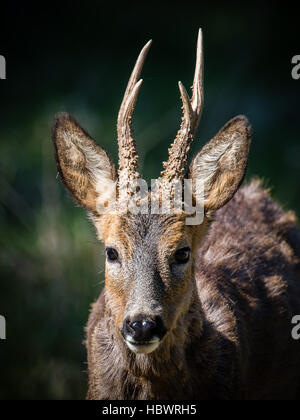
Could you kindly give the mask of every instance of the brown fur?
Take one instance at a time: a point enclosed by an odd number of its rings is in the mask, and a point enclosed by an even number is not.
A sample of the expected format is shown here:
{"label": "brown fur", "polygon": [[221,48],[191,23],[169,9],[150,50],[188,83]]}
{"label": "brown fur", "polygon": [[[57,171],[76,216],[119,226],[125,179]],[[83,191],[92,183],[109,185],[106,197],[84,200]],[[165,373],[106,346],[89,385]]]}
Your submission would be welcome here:
{"label": "brown fur", "polygon": [[92,309],[87,328],[87,343],[89,367],[89,399],[292,399],[300,396],[300,368],[298,360],[300,352],[300,341],[294,341],[291,337],[291,318],[300,312],[300,235],[293,213],[285,213],[269,197],[268,193],[261,188],[258,182],[253,182],[238,192],[230,202],[216,213],[207,235],[197,253],[192,274],[192,296],[187,307],[179,316],[176,323],[157,350],[147,355],[132,353],[125,345],[115,326],[110,297],[105,288]]}

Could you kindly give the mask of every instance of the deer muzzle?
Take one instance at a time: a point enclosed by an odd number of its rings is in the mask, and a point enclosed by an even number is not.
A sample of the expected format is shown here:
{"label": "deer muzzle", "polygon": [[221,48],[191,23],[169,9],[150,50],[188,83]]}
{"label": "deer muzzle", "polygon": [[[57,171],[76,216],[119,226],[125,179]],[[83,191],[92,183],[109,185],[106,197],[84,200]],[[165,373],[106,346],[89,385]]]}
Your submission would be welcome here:
{"label": "deer muzzle", "polygon": [[141,353],[148,354],[156,350],[167,331],[164,325],[162,318],[158,316],[152,318],[148,316],[141,314],[131,317],[126,317],[123,323],[121,332],[125,342],[129,349],[135,353]]}

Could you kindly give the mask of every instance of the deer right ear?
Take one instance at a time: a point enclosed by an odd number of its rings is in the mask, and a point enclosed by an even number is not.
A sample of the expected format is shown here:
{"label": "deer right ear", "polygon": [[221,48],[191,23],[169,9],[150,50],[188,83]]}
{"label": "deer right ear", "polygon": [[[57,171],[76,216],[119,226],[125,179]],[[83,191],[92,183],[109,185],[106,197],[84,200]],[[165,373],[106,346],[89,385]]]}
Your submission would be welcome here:
{"label": "deer right ear", "polygon": [[[246,171],[251,137],[251,127],[246,117],[242,116],[238,116],[229,121],[210,142],[208,142],[192,161],[189,170],[189,177],[194,181],[198,180],[203,183],[204,195],[204,209],[207,215],[209,215],[227,203],[233,196],[242,182]],[[193,182],[194,186],[197,183]]]}
{"label": "deer right ear", "polygon": [[116,178],[116,173],[114,165],[109,156],[79,125],[73,117],[66,113],[61,113],[55,116],[52,132],[52,137],[54,144],[58,170],[63,183],[71,195],[79,205],[96,214],[99,200],[106,202],[110,197],[113,192]]}

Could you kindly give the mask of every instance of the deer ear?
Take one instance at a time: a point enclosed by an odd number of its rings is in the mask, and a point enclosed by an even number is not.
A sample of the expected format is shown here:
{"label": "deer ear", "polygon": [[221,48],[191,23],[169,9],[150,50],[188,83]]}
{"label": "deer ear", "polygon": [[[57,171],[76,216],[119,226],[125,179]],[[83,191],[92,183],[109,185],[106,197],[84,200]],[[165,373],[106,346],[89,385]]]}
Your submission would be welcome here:
{"label": "deer ear", "polygon": [[237,116],[228,122],[209,143],[205,145],[201,151],[195,156],[191,163],[189,170],[189,176],[193,181],[193,185],[197,185],[194,181],[198,180],[203,183],[204,197],[204,209],[208,215],[226,204],[233,196],[242,182],[246,172],[251,136],[251,126],[245,116]]}
{"label": "deer ear", "polygon": [[54,145],[58,170],[63,183],[71,195],[77,203],[93,213],[97,212],[98,199],[105,201],[110,194],[110,190],[114,187],[114,182],[116,178],[116,173],[114,165],[109,156],[79,125],[73,117],[66,113],[61,113],[55,116],[52,132],[52,137]]}

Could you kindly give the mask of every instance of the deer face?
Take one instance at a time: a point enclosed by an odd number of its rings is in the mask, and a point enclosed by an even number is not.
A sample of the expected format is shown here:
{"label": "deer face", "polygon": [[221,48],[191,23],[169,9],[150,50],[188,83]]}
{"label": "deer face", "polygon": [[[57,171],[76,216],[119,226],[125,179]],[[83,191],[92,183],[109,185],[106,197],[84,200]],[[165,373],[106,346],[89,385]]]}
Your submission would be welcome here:
{"label": "deer face", "polygon": [[[116,333],[124,339],[124,343],[135,353],[151,353],[161,344],[166,336],[176,329],[179,318],[188,311],[195,291],[193,275],[193,263],[196,250],[204,235],[214,212],[232,198],[245,175],[250,142],[250,125],[243,115],[232,119],[219,132],[193,159],[187,174],[184,173],[188,150],[199,122],[202,106],[202,51],[201,32],[199,32],[196,66],[192,100],[179,83],[184,113],[181,127],[174,142],[169,150],[169,160],[165,163],[161,181],[168,182],[189,178],[195,186],[197,179],[204,183],[204,222],[200,225],[187,226],[185,213],[155,214],[135,214],[124,210],[124,203],[128,198],[130,184],[139,178],[137,171],[137,157],[130,129],[131,116],[141,83],[138,79],[150,42],[145,46],[138,59],[128,84],[118,117],[119,167],[118,175],[108,154],[67,114],[60,114],[54,119],[53,136],[58,168],[62,181],[77,203],[88,210],[96,228],[99,238],[104,242],[106,253],[105,283],[107,300]],[[112,205],[117,197],[116,206],[112,212]],[[193,196],[197,197],[197,190],[193,188]]]}
{"label": "deer face", "polygon": [[106,294],[113,314],[116,331],[122,335],[129,348],[137,353],[148,353],[156,349],[166,334],[175,328],[178,317],[186,311],[190,305],[194,285],[192,279],[194,242],[193,229],[185,224],[184,216],[150,215],[131,215],[130,213],[122,216],[114,215],[102,216],[95,226],[102,236],[106,249]]}

